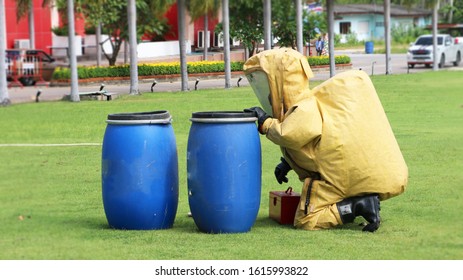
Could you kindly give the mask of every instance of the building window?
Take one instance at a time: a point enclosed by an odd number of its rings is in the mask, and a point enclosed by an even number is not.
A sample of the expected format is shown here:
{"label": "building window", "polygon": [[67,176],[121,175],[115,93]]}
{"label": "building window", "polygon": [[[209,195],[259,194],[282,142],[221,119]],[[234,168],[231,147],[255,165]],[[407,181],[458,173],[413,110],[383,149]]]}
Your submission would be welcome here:
{"label": "building window", "polygon": [[380,28],[384,27],[384,22],[375,22],[375,26],[378,28]]}
{"label": "building window", "polygon": [[340,22],[340,34],[349,34],[350,32],[351,26],[351,22]]}

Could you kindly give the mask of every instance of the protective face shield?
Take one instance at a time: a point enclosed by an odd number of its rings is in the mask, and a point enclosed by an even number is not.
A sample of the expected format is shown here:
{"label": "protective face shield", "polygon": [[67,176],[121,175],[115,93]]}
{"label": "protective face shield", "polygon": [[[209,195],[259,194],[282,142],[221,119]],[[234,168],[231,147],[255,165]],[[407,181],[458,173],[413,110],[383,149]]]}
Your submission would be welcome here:
{"label": "protective face shield", "polygon": [[273,112],[272,108],[270,88],[268,78],[266,73],[262,71],[254,71],[246,75],[247,79],[260,103],[263,109],[268,115],[273,116]]}

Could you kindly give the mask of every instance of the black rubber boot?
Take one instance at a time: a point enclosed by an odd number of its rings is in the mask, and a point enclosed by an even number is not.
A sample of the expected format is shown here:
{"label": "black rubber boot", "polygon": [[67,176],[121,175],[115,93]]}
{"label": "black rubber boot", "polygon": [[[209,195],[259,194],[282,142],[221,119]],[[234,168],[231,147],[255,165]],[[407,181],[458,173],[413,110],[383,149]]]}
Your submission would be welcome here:
{"label": "black rubber boot", "polygon": [[343,224],[352,223],[357,216],[362,216],[369,224],[364,227],[363,231],[375,232],[379,228],[380,224],[380,203],[378,195],[366,195],[368,196],[356,197],[351,197],[344,200],[336,204]]}

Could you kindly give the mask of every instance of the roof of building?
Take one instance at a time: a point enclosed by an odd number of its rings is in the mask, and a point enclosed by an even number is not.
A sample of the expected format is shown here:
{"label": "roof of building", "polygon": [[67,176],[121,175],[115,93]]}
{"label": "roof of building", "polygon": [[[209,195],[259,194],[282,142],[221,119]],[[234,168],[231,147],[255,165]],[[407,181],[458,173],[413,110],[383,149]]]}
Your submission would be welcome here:
{"label": "roof of building", "polygon": [[[380,4],[376,5],[377,4],[359,4],[339,5],[335,4],[334,7],[334,15],[344,15],[367,14],[384,14],[384,5]],[[404,6],[396,5],[391,4],[390,13],[392,17],[399,17],[422,16],[428,16],[432,15],[432,11],[430,10],[418,8],[408,8]]]}

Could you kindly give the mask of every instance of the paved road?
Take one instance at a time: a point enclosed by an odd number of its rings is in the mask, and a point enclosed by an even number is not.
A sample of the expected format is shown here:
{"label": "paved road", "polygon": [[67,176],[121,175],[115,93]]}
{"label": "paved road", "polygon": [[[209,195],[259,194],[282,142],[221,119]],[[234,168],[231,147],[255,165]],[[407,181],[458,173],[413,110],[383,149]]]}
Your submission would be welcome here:
{"label": "paved road", "polygon": [[[70,93],[70,86],[58,87],[33,86],[31,87],[12,87],[8,89],[10,99],[12,103],[35,102],[37,92],[41,89],[40,101],[53,100],[58,100]],[[345,54],[351,56],[352,69],[361,69],[365,71],[370,75],[384,75],[386,71],[385,55],[379,54],[367,54],[349,51],[337,51],[335,55]],[[390,74],[394,74],[413,73],[433,70],[425,67],[416,67],[413,69],[408,69],[405,54],[392,54],[390,62],[392,70]],[[158,82],[153,88],[153,92],[174,91],[181,91],[181,84],[179,81]],[[224,88],[225,82],[223,78],[216,79],[200,79],[197,89],[212,88]],[[108,92],[113,92],[117,94],[127,94],[129,91],[129,82],[115,84],[107,84],[105,88]],[[150,92],[153,81],[139,81],[139,88],[140,92]],[[330,76],[329,70],[319,72],[315,72],[314,80],[327,80]],[[99,84],[93,85],[79,85],[79,92],[99,90]],[[237,87],[239,76],[232,76],[231,87]],[[189,89],[194,91],[196,79],[192,79],[189,83]],[[240,86],[248,86],[248,81],[244,78],[239,82]],[[463,70],[463,67],[446,67],[446,69],[454,69]],[[337,74],[341,72],[339,70],[334,73]]]}

